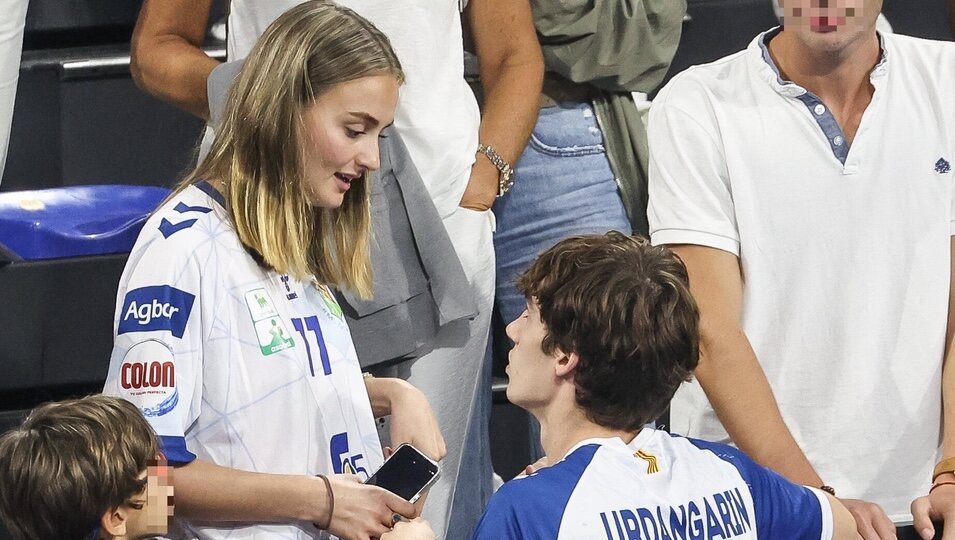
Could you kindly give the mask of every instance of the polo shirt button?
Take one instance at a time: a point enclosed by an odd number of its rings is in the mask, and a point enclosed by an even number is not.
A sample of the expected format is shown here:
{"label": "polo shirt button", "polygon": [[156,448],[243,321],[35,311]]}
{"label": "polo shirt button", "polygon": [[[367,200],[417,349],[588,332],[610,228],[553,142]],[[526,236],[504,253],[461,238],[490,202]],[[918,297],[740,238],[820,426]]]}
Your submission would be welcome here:
{"label": "polo shirt button", "polygon": [[836,146],[840,146],[843,144],[844,140],[842,136],[836,136],[833,140],[833,144]]}
{"label": "polo shirt button", "polygon": [[820,116],[824,114],[826,110],[825,106],[821,104],[816,104],[813,110],[815,114]]}

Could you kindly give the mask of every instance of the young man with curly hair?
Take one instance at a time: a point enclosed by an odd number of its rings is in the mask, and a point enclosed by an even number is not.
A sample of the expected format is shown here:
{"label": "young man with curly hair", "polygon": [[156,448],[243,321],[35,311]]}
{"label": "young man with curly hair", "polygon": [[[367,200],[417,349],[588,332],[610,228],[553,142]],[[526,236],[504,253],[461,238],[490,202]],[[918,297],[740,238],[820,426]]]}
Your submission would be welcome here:
{"label": "young man with curly hair", "polygon": [[492,499],[474,537],[480,539],[554,538],[621,539],[644,538],[774,538],[803,539],[856,538],[853,517],[834,498],[817,489],[798,486],[756,464],[735,448],[682,437],[642,427],[662,413],[679,384],[689,379],[698,362],[698,310],[690,293],[685,265],[665,247],[652,247],[644,240],[612,232],[606,235],[571,237],[547,251],[520,277],[518,285],[527,298],[527,310],[506,329],[515,345],[509,355],[507,398],[534,415],[541,423],[541,441],[548,461],[554,465],[507,483]]}

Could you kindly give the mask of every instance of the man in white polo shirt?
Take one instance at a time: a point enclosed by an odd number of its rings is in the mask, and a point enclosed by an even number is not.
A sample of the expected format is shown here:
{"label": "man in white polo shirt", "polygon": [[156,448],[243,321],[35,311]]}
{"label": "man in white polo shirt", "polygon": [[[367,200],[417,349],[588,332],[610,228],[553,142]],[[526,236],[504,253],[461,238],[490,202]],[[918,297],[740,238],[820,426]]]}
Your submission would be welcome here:
{"label": "man in white polo shirt", "polygon": [[[732,441],[755,459],[797,483],[834,488],[853,513],[863,538],[895,538],[894,523],[910,521],[909,503],[935,484],[954,480],[955,460],[937,459],[955,457],[955,379],[945,385],[949,410],[942,414],[942,373],[948,317],[955,207],[955,45],[876,32],[882,0],[848,0],[821,4],[813,0],[784,0],[785,26],[759,35],[746,50],[678,75],[658,96],[650,116],[650,226],[653,243],[671,245],[686,263],[701,311],[702,355],[696,382],[684,385],[672,401],[671,429],[690,436]],[[955,485],[941,485],[931,493],[935,515],[955,506]]]}

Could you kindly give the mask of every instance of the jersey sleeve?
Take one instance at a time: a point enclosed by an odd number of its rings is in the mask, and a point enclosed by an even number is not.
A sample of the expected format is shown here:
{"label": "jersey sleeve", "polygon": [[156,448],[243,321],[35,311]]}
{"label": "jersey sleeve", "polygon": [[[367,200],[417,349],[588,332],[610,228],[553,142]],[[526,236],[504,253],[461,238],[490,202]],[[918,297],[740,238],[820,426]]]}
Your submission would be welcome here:
{"label": "jersey sleeve", "polygon": [[724,155],[712,113],[706,105],[705,93],[692,81],[685,81],[678,77],[655,99],[649,116],[648,135],[650,147],[648,220],[652,244],[695,244],[719,249],[739,255],[739,238],[734,205],[726,168]]}
{"label": "jersey sleeve", "polygon": [[185,464],[196,458],[187,447],[184,436],[199,414],[201,401],[203,346],[203,326],[201,321],[202,283],[198,263],[189,251],[182,249],[184,243],[173,244],[169,238],[157,237],[132,253],[120,282],[114,322],[114,343],[103,393],[121,397],[136,405],[159,436],[163,454],[171,464]]}
{"label": "jersey sleeve", "polygon": [[473,540],[488,540],[523,539],[520,528],[520,520],[515,507],[511,502],[511,498],[504,491],[504,486],[490,500],[473,536]]}
{"label": "jersey sleeve", "polygon": [[560,537],[564,516],[578,483],[593,460],[600,446],[595,444],[588,444],[577,449],[559,463],[543,469],[532,475],[515,479],[508,482],[493,495],[478,526],[473,538],[483,540],[546,539],[556,539]]}
{"label": "jersey sleeve", "polygon": [[698,448],[712,451],[717,457],[735,466],[748,486],[754,503],[756,527],[760,538],[785,538],[795,540],[830,540],[833,535],[833,521],[832,512],[828,499],[821,491],[793,484],[774,471],[758,465],[742,452],[734,447],[692,439],[687,439]]}

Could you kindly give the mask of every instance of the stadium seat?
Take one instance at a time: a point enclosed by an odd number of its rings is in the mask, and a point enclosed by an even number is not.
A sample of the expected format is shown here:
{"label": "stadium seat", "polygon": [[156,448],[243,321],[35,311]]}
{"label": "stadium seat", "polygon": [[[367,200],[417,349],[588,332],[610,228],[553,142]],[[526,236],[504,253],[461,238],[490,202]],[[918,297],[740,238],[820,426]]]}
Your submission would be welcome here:
{"label": "stadium seat", "polygon": [[86,256],[129,252],[147,217],[170,192],[165,188],[145,186],[91,185],[40,190],[0,193],[0,243],[23,260],[35,260]]}

